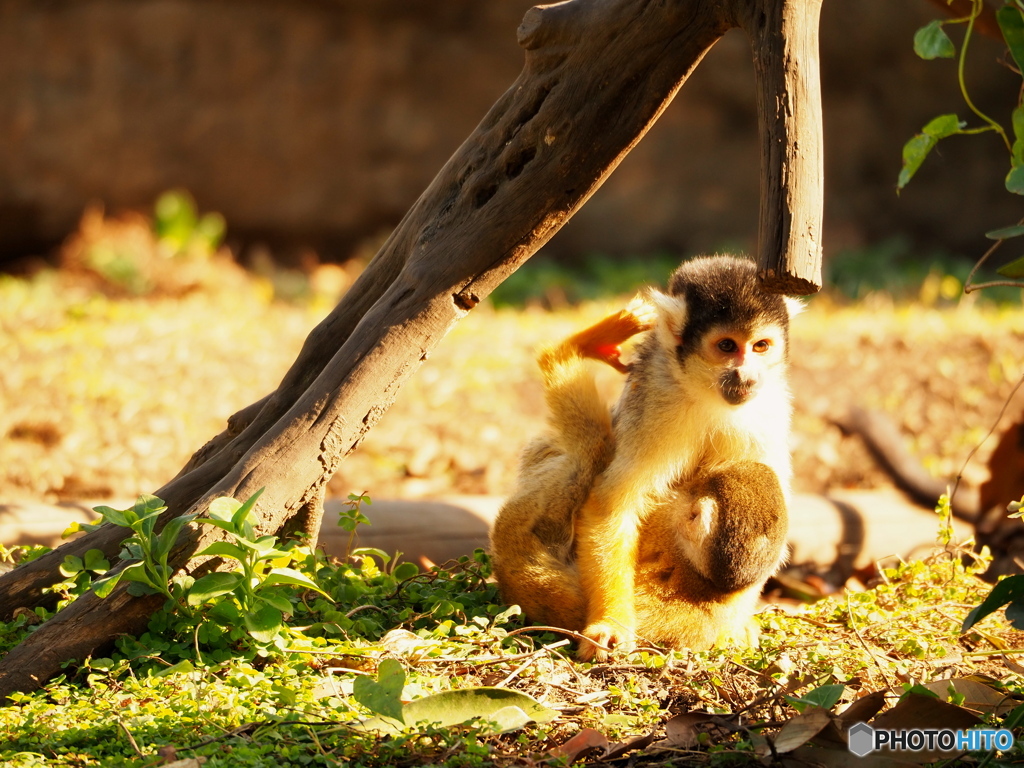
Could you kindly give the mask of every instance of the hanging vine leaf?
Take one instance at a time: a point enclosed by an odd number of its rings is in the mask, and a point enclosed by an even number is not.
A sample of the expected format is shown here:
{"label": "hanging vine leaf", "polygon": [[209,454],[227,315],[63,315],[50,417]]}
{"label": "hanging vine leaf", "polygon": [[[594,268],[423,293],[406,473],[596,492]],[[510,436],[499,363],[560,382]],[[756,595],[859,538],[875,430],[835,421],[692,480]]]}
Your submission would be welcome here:
{"label": "hanging vine leaf", "polygon": [[1024,256],[997,269],[997,273],[1005,277],[1012,279],[1024,279]]}
{"label": "hanging vine leaf", "polygon": [[917,31],[914,36],[914,51],[922,59],[929,60],[940,58],[951,58],[955,56],[955,46],[944,30],[941,21],[934,20]]}
{"label": "hanging vine leaf", "polygon": [[985,234],[986,238],[994,240],[1005,240],[1024,235],[1024,225],[1014,225],[990,231]]}
{"label": "hanging vine leaf", "polygon": [[1007,190],[1015,194],[1024,195],[1024,164],[1011,169],[1007,175],[1005,181],[1005,186]]}
{"label": "hanging vine leaf", "polygon": [[1012,56],[1019,70],[1024,71],[1024,16],[1019,8],[1011,5],[1004,5],[996,14],[998,24]]}
{"label": "hanging vine leaf", "polygon": [[924,126],[921,133],[917,134],[904,145],[902,154],[903,160],[903,166],[898,179],[897,190],[901,190],[911,179],[920,167],[926,157],[941,139],[960,133],[966,124],[960,121],[956,114],[946,114],[935,118]]}

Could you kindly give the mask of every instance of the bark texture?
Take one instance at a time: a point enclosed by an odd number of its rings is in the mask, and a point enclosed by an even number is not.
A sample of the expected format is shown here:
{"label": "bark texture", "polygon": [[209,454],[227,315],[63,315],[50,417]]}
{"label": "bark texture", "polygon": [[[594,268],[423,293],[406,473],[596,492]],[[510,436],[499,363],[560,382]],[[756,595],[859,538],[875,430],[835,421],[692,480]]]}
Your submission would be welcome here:
{"label": "bark texture", "polygon": [[[230,418],[228,428],[196,453],[179,475],[156,492],[169,506],[164,518],[202,509],[217,495],[244,499],[265,486],[256,508],[260,533],[318,527],[325,481],[392,403],[399,389],[448,330],[543,244],[585,202],[650,127],[709,48],[732,26],[742,26],[753,36],[762,93],[762,222],[761,275],[772,290],[808,293],[820,285],[820,108],[818,104],[816,42],[818,0],[681,0],[662,4],[645,0],[572,0],[529,10],[516,33],[527,57],[522,73],[434,179],[336,309],[311,334],[277,391]],[[142,630],[155,604],[130,600],[120,586],[103,602],[90,593],[63,610],[0,661],[0,696],[36,687],[69,659],[86,657],[120,633]],[[0,578],[0,615],[40,601],[65,555],[96,548],[114,556],[123,531],[106,527]],[[217,563],[189,563],[191,555],[221,535],[206,529],[184,533],[171,556],[176,567],[208,569]]]}

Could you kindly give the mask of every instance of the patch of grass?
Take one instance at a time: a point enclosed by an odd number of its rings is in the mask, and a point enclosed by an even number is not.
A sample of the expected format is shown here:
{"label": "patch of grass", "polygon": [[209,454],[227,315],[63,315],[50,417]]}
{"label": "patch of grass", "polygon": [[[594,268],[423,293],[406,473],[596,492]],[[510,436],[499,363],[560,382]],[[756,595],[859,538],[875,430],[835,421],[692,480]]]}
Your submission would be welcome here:
{"label": "patch of grass", "polygon": [[563,264],[541,257],[532,259],[497,287],[490,297],[495,307],[537,305],[556,308],[609,297],[627,295],[646,285],[663,285],[671,273],[680,264],[680,257],[665,252],[634,258],[616,258],[601,254],[590,254],[575,264]]}
{"label": "patch of grass", "polygon": [[[884,293],[901,302],[916,301],[929,306],[955,303],[963,297],[963,286],[974,261],[945,251],[920,252],[905,238],[893,238],[870,246],[827,254],[824,263],[824,293],[840,300],[860,300],[874,293]],[[496,307],[537,305],[549,308],[558,308],[610,297],[627,295],[646,285],[663,286],[667,278],[684,258],[676,254],[658,253],[637,257],[614,257],[593,253],[574,263],[560,263],[540,256],[529,261],[495,290],[490,296]],[[975,295],[975,299],[998,304],[1021,304],[1021,290],[1009,287],[993,287]],[[999,279],[994,267],[981,269],[975,281]]]}
{"label": "patch of grass", "polygon": [[[287,643],[254,644],[208,615],[194,636],[186,637],[172,610],[160,612],[142,637],[122,639],[113,655],[69,664],[65,674],[32,694],[16,694],[0,712],[0,763],[6,766],[141,766],[176,758],[205,758],[207,766],[353,766],[436,765],[454,768],[531,763],[565,764],[585,754],[574,746],[582,737],[601,745],[598,754],[646,733],[656,736],[630,748],[642,764],[757,765],[785,724],[820,707],[838,711],[871,691],[889,690],[889,704],[912,687],[960,706],[964,697],[948,688],[969,673],[999,700],[1024,694],[1024,681],[1000,663],[990,663],[993,648],[1004,651],[1020,638],[999,618],[988,618],[964,636],[959,628],[969,607],[978,604],[989,588],[974,575],[984,564],[966,565],[960,549],[946,547],[924,562],[899,563],[885,570],[879,586],[787,612],[772,607],[760,616],[762,636],[758,647],[675,653],[646,648],[604,664],[577,664],[563,641],[524,626],[516,614],[500,605],[484,553],[426,573],[367,552],[339,562],[311,552],[294,566],[330,596],[290,586]],[[515,725],[501,734],[480,720],[442,727],[408,723],[381,735],[360,725],[383,695],[388,709],[432,694],[480,686],[499,686],[530,695],[559,714],[552,722]],[[686,712],[704,723],[687,746],[667,722]],[[23,634],[30,629],[16,621],[0,627],[0,634]],[[1003,716],[981,706],[986,723],[999,728]]]}
{"label": "patch of grass", "polygon": [[[825,290],[833,295],[852,300],[860,300],[872,293],[883,292],[900,301],[918,301],[926,305],[957,303],[964,297],[963,286],[974,264],[973,260],[942,251],[919,252],[907,239],[895,238],[862,248],[828,255],[824,262]],[[999,304],[1021,304],[1021,293],[1019,289],[1003,286],[989,288],[973,296],[984,301]],[[975,282],[999,279],[994,269],[985,267],[976,275]]]}

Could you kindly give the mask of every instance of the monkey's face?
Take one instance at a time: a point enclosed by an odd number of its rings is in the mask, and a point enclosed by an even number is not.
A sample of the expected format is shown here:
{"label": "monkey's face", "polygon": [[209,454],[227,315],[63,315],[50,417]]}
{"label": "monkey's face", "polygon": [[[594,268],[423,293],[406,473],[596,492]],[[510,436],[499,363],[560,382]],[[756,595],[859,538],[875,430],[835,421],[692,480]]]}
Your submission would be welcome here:
{"label": "monkey's face", "polygon": [[749,328],[722,326],[712,327],[700,340],[698,354],[705,366],[711,384],[728,404],[737,406],[753,399],[766,381],[777,378],[779,368],[784,365],[786,336],[783,328],[769,324],[753,326]]}

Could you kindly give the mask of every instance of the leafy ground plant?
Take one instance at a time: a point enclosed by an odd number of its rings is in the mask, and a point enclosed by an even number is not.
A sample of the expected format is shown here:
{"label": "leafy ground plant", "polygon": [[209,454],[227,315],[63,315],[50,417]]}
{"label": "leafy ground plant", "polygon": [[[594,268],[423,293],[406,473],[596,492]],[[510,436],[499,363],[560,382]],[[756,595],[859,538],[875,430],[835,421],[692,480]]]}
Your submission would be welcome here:
{"label": "leafy ground plant", "polygon": [[[220,623],[227,625],[243,624],[253,639],[260,643],[287,644],[288,630],[283,616],[294,613],[294,608],[284,587],[300,587],[330,597],[311,578],[289,567],[299,554],[291,549],[279,549],[277,536],[270,535],[256,536],[249,516],[262,489],[243,503],[229,497],[216,498],[209,506],[209,517],[196,519],[196,523],[214,526],[227,532],[232,541],[215,542],[200,552],[196,556],[218,556],[238,563],[238,571],[209,573],[186,587],[188,606],[214,605],[211,609]],[[214,601],[227,595],[233,596],[233,600]]]}
{"label": "leafy ground plant", "polygon": [[[148,766],[176,759],[204,759],[211,768],[222,766],[562,765],[589,760],[608,763],[627,758],[639,765],[761,765],[793,760],[828,765],[846,764],[845,729],[863,720],[884,727],[911,727],[923,714],[929,727],[1016,727],[1024,715],[1022,669],[1009,660],[1019,636],[991,616],[961,634],[962,615],[989,590],[975,575],[980,568],[947,540],[947,527],[932,558],[885,567],[875,588],[819,601],[791,612],[772,607],[761,615],[762,640],[756,648],[667,653],[648,648],[605,664],[578,664],[567,652],[567,640],[522,625],[516,611],[500,606],[484,553],[426,572],[373,551],[357,551],[342,562],[287,543],[271,548],[292,554],[292,567],[317,588],[294,582],[271,585],[287,598],[287,644],[252,644],[245,629],[221,626],[208,614],[188,638],[170,615],[178,603],[157,614],[144,636],[124,639],[109,658],[82,659],[36,694],[17,694],[0,712],[0,763],[6,766]],[[250,542],[237,501],[209,515]],[[0,627],[0,632],[25,633],[32,628],[16,621]],[[962,756],[959,765],[981,763],[987,754]],[[239,603],[242,596],[230,591],[214,599]]]}
{"label": "leafy ground plant", "polygon": [[[168,564],[168,556],[181,530],[192,518],[186,515],[173,518],[157,535],[155,527],[158,517],[166,508],[162,500],[152,495],[139,496],[134,506],[123,510],[117,510],[107,506],[96,507],[95,511],[101,515],[101,522],[94,524],[73,523],[65,533],[65,537],[83,531],[92,531],[107,523],[131,529],[132,534],[123,540],[119,558],[129,563],[93,585],[94,592],[100,597],[106,597],[120,581],[130,582],[129,593],[135,595],[161,593],[171,600],[181,597],[172,593],[173,570]],[[96,570],[87,565],[103,555],[97,550],[89,550],[80,568],[77,558],[66,558],[62,570]]]}

